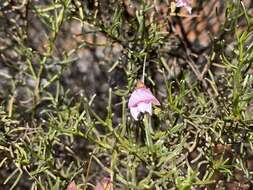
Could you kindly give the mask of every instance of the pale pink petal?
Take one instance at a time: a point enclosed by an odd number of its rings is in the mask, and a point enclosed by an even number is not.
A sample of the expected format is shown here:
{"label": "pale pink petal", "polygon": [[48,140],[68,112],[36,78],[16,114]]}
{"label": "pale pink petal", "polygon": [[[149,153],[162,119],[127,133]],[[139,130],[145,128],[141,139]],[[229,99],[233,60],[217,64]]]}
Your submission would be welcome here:
{"label": "pale pink petal", "polygon": [[138,104],[142,102],[149,103],[151,102],[156,105],[160,105],[159,101],[154,97],[151,91],[147,88],[139,88],[135,90],[134,91],[131,95],[128,103],[128,107],[131,108],[129,107],[134,107],[138,105]]}
{"label": "pale pink petal", "polygon": [[145,101],[145,95],[142,94],[140,89],[142,88],[137,88],[139,89],[135,89],[132,93],[129,99],[128,105],[129,109],[131,107],[136,107],[138,104],[139,103],[143,101],[144,99]]}
{"label": "pale pink petal", "polygon": [[176,6],[179,7],[183,7],[189,5],[189,4],[188,0],[177,0],[176,2]]}
{"label": "pale pink petal", "polygon": [[189,14],[191,14],[192,8],[189,6],[185,6],[185,7]]}
{"label": "pale pink petal", "polygon": [[176,3],[176,7],[181,7],[185,6],[185,4],[183,0],[177,0]]}
{"label": "pale pink petal", "polygon": [[94,190],[104,190],[104,189],[101,183],[98,183],[95,188]]}
{"label": "pale pink petal", "polygon": [[77,188],[75,182],[76,181],[73,181],[68,185],[67,190],[77,190]]}
{"label": "pale pink petal", "polygon": [[152,104],[150,103],[142,103],[138,104],[138,107],[137,107],[140,112],[145,113],[147,112],[148,113],[151,115],[152,115]]}
{"label": "pale pink petal", "polygon": [[110,179],[105,177],[104,179],[103,177],[103,180],[97,184],[94,190],[113,190],[113,185]]}
{"label": "pale pink petal", "polygon": [[189,0],[177,0],[176,3],[176,7],[182,7],[186,8],[189,13],[190,15],[191,13],[191,11],[192,9],[189,2],[187,1]]}
{"label": "pale pink petal", "polygon": [[145,95],[147,99],[145,102],[148,103],[150,102],[154,104],[155,105],[160,105],[160,103],[152,93],[150,90],[151,89],[145,88],[140,90],[143,92],[141,93],[145,94]]}
{"label": "pale pink petal", "polygon": [[139,117],[140,111],[138,109],[138,107],[130,107],[130,112],[132,116],[135,120],[138,120],[138,115]]}

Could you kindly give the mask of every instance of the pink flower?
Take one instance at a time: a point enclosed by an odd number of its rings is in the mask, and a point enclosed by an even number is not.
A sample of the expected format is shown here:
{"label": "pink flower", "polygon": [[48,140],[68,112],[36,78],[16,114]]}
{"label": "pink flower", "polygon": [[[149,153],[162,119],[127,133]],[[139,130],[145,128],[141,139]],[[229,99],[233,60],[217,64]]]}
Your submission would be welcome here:
{"label": "pink flower", "polygon": [[185,7],[189,13],[190,15],[191,13],[191,11],[192,9],[190,5],[189,0],[176,0],[176,7]]}
{"label": "pink flower", "polygon": [[67,190],[77,190],[77,188],[75,182],[76,181],[73,181],[68,185]]}
{"label": "pink flower", "polygon": [[131,95],[128,104],[129,109],[130,107],[130,112],[134,119],[137,120],[140,113],[144,113],[146,112],[152,115],[152,104],[156,105],[160,105],[160,102],[156,99],[148,87],[147,89],[143,82],[139,81],[138,81],[136,89],[135,89]]}
{"label": "pink flower", "polygon": [[99,182],[96,186],[94,190],[113,190],[113,186],[112,181],[108,178],[104,177],[101,182]]}

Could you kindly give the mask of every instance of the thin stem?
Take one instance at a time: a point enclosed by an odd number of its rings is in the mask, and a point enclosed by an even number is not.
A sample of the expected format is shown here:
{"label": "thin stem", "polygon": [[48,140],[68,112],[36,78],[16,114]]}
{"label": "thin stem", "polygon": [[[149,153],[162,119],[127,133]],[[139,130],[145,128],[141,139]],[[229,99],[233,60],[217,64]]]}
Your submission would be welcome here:
{"label": "thin stem", "polygon": [[145,80],[145,73],[146,59],[147,55],[145,54],[143,66],[143,70],[141,82],[142,81],[144,84]]}
{"label": "thin stem", "polygon": [[151,137],[152,129],[150,121],[150,115],[146,114],[144,116],[144,121],[143,119],[144,123],[145,131],[146,138],[146,142],[149,149],[149,150],[152,149],[153,145],[152,136]]}

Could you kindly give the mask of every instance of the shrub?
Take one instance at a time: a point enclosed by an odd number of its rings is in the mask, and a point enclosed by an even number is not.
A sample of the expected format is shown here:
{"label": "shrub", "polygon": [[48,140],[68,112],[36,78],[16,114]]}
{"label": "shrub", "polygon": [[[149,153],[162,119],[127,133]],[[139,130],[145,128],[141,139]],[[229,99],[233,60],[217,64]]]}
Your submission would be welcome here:
{"label": "shrub", "polygon": [[[4,189],[65,189],[76,184],[78,189],[92,189],[106,179],[114,189],[233,189],[252,189],[253,156],[252,151],[253,136],[252,105],[252,66],[253,61],[252,26],[252,3],[248,1],[193,1],[186,7],[180,6],[173,1],[129,1],[99,0],[93,1],[68,0],[40,1],[12,1],[8,0],[0,4],[0,38],[1,42],[0,63],[0,95],[1,99],[0,114],[0,182]],[[152,114],[140,113],[137,121],[132,117],[128,105],[129,97],[134,90],[138,80],[144,80],[145,84],[159,101],[152,109]],[[188,13],[191,4],[192,14]]]}

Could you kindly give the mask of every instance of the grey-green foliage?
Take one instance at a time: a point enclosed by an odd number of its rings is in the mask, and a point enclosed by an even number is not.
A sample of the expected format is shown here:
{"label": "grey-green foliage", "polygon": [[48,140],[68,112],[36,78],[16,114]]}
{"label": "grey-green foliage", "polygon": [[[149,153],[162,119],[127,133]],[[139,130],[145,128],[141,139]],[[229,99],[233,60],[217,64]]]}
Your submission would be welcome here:
{"label": "grey-green foliage", "polygon": [[[223,23],[217,34],[211,34],[211,40],[205,51],[197,50],[187,44],[187,35],[179,37],[175,32],[175,26],[180,25],[183,17],[161,14],[158,7],[170,9],[170,1],[156,1],[157,5],[148,1],[81,1],[77,0],[31,1],[27,0],[17,4],[7,1],[0,5],[0,21],[4,27],[0,27],[0,37],[3,44],[1,48],[0,71],[1,84],[0,129],[0,182],[5,189],[65,189],[70,182],[75,180],[81,190],[89,188],[104,176],[111,176],[115,189],[195,189],[203,187],[215,188],[225,188],[228,183],[233,182],[252,187],[252,169],[248,168],[252,153],[253,139],[252,124],[252,70],[253,56],[252,17],[248,12],[252,5],[246,5],[241,1],[227,1],[225,15],[221,17]],[[145,61],[146,82],[161,102],[161,106],[154,108],[152,117],[145,116],[137,123],[131,118],[127,105],[128,98],[135,85],[136,80],[140,79]],[[84,74],[78,66],[89,59],[93,61]],[[205,7],[208,1],[201,1],[192,7]],[[206,59],[201,66],[195,54]],[[244,180],[240,180],[234,175],[237,171]],[[217,17],[221,14],[221,10],[217,10]],[[73,32],[71,26],[80,33]],[[82,52],[86,57],[79,56]],[[171,65],[171,60],[177,61]]]}

